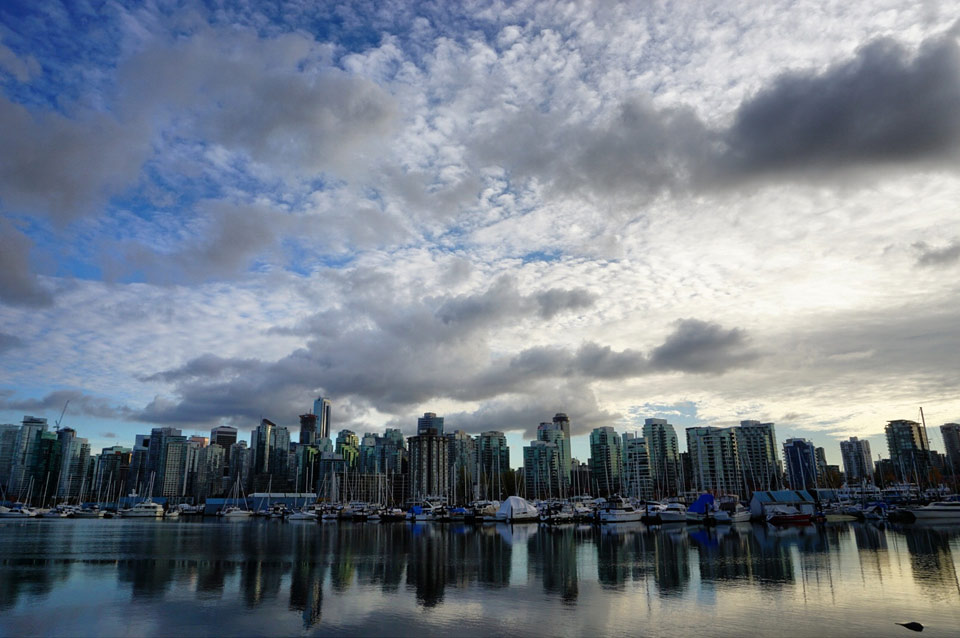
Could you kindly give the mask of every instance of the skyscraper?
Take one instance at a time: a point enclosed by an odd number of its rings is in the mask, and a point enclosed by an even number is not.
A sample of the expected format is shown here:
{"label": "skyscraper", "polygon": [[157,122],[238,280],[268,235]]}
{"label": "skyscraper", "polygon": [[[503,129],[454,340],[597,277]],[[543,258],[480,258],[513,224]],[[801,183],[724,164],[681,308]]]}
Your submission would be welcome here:
{"label": "skyscraper", "polygon": [[446,435],[449,448],[448,452],[451,474],[451,487],[454,491],[455,497],[458,502],[468,502],[474,498],[474,487],[476,479],[477,449],[477,441],[463,430],[457,430]]}
{"label": "skyscraper", "polygon": [[299,416],[300,427],[299,440],[300,445],[315,445],[317,438],[317,433],[318,417],[314,414],[305,414]]}
{"label": "skyscraper", "polygon": [[721,428],[706,426],[687,428],[687,444],[691,470],[693,474],[691,483],[697,491],[719,494],[739,494],[742,483],[740,479],[741,473],[735,428]]}
{"label": "skyscraper", "polygon": [[851,485],[860,483],[863,481],[873,483],[873,463],[869,441],[861,440],[853,436],[849,440],[840,442],[841,457],[847,483]]}
{"label": "skyscraper", "polygon": [[954,423],[949,423],[939,426],[944,443],[947,472],[955,476],[960,473],[960,424]]}
{"label": "skyscraper", "polygon": [[153,480],[153,496],[161,496],[165,478],[164,474],[167,466],[166,458],[168,443],[173,440],[185,440],[180,429],[170,427],[152,428],[149,440],[149,446],[147,454],[145,472],[141,479],[142,484],[149,490],[150,481]]}
{"label": "skyscraper", "polygon": [[778,483],[779,463],[774,423],[763,423],[753,420],[742,420],[735,430],[737,449],[741,471],[741,478],[745,488],[744,498],[749,499],[754,491],[763,491],[775,489]]}
{"label": "skyscraper", "polygon": [[12,470],[17,438],[19,434],[20,426],[13,424],[0,424],[0,484],[5,490],[8,486]]}
{"label": "skyscraper", "polygon": [[560,483],[561,449],[557,442],[543,440],[535,440],[523,448],[525,492],[530,498],[541,499],[559,496],[561,492]]}
{"label": "skyscraper", "polygon": [[317,438],[330,438],[332,424],[331,419],[331,400],[319,396],[314,402],[313,413],[317,418],[317,424],[316,428]]}
{"label": "skyscraper", "polygon": [[80,496],[83,486],[87,478],[86,473],[90,450],[87,439],[76,437],[76,431],[71,428],[61,428],[57,434],[60,445],[60,467],[57,488],[57,497],[61,499],[75,499]]}
{"label": "skyscraper", "polygon": [[250,448],[253,455],[253,475],[262,475],[269,474],[270,470],[271,452],[271,445],[273,441],[273,430],[276,426],[273,422],[263,418],[258,426],[253,432],[251,436],[251,443]]}
{"label": "skyscraper", "polygon": [[9,484],[9,491],[13,494],[25,493],[39,453],[41,434],[47,430],[47,419],[30,416],[24,416],[14,447]]}
{"label": "skyscraper", "polygon": [[444,419],[443,417],[437,417],[436,413],[428,412],[418,419],[418,423],[417,430],[418,434],[430,434],[443,435]]}
{"label": "skyscraper", "polygon": [[449,446],[446,438],[442,436],[443,418],[433,413],[426,413],[418,421],[418,435],[408,438],[410,478],[410,498],[424,498],[430,496],[446,497],[449,487]]}
{"label": "skyscraper", "polygon": [[480,494],[485,498],[498,499],[502,496],[501,492],[502,486],[499,478],[502,473],[510,470],[510,452],[506,437],[502,431],[487,431],[481,433],[477,440],[478,450],[478,466]]}
{"label": "skyscraper", "polygon": [[[566,415],[558,414],[552,422],[544,422],[539,425],[537,432],[537,440],[556,444],[557,464],[557,470],[549,485],[557,484],[557,489],[566,491],[570,481],[570,468],[571,464],[570,449],[570,442],[567,437],[569,430],[569,421],[566,421],[566,429],[563,425]],[[558,417],[564,418],[558,422]]]}
{"label": "skyscraper", "polygon": [[572,438],[570,421],[566,413],[556,413],[552,420],[553,426],[563,432],[563,441],[562,446],[558,444],[561,449],[561,475],[569,486],[572,458],[571,446]]}
{"label": "skyscraper", "polygon": [[620,436],[612,427],[607,426],[594,429],[590,435],[590,464],[594,485],[598,486],[599,496],[608,496],[620,492],[622,467],[622,441]]}
{"label": "skyscraper", "polygon": [[237,428],[230,426],[223,425],[212,428],[210,438],[210,443],[219,445],[227,451],[231,445],[237,442],[238,436],[238,432]]}
{"label": "skyscraper", "polygon": [[680,468],[678,440],[674,427],[664,419],[654,418],[647,418],[644,423],[643,432],[643,437],[649,460],[651,476],[655,491],[662,497],[678,495],[682,490],[680,483]]}
{"label": "skyscraper", "polygon": [[645,500],[654,499],[654,481],[652,475],[647,443],[645,439],[626,432],[622,435],[623,443],[623,479],[625,496]]}
{"label": "skyscraper", "polygon": [[804,438],[790,438],[783,443],[784,453],[784,461],[788,483],[791,488],[797,490],[817,487],[820,477],[815,446]]}
{"label": "skyscraper", "polygon": [[922,424],[908,420],[893,420],[888,422],[885,431],[889,454],[898,480],[905,482],[912,482],[921,484],[926,481],[929,467],[929,453],[930,449],[926,429]]}

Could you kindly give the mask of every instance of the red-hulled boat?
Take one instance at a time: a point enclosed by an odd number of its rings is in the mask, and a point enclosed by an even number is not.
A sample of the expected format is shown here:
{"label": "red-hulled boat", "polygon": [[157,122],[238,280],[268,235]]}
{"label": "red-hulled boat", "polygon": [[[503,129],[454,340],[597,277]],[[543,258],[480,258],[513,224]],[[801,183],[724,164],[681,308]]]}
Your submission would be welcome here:
{"label": "red-hulled boat", "polygon": [[802,513],[794,507],[785,505],[775,505],[767,508],[766,521],[773,525],[804,525],[811,523],[811,514],[806,514]]}

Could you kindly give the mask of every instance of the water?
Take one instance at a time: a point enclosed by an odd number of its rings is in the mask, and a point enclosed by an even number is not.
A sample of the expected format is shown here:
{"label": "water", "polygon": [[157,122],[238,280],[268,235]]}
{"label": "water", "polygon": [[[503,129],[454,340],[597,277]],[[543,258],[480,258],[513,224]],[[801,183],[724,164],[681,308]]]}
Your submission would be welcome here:
{"label": "water", "polygon": [[595,635],[740,636],[913,635],[894,622],[918,621],[926,625],[924,636],[960,636],[960,584],[957,577],[960,527],[881,526],[855,523],[779,530],[755,524],[708,531],[694,528],[648,529],[637,523],[612,529],[583,526],[558,528],[390,523],[347,524],[258,520],[56,520],[0,521],[0,635],[109,635],[242,636],[310,634],[591,636]]}

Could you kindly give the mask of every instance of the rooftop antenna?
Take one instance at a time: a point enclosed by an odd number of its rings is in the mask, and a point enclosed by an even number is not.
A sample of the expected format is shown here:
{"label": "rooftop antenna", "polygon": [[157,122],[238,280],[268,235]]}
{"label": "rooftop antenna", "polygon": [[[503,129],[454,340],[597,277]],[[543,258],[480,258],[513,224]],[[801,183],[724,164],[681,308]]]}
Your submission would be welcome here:
{"label": "rooftop antenna", "polygon": [[62,420],[70,400],[68,399],[65,403],[60,415],[60,417],[56,420],[55,425],[55,431],[59,432],[61,425]]}

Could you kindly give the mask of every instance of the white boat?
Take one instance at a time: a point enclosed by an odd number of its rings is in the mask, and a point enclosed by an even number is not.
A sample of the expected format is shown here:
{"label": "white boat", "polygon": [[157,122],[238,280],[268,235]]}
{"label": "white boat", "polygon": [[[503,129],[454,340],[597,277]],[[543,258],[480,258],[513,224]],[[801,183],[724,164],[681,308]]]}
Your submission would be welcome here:
{"label": "white boat", "polygon": [[750,509],[741,504],[737,503],[733,510],[728,512],[732,523],[750,522],[752,517]]}
{"label": "white boat", "polygon": [[509,496],[503,503],[497,512],[497,521],[514,523],[523,522],[536,522],[539,518],[539,513],[536,507],[524,499],[518,496]]}
{"label": "white boat", "polygon": [[686,509],[684,504],[674,501],[665,504],[663,508],[659,512],[660,520],[662,524],[686,522]]}
{"label": "white boat", "polygon": [[180,514],[181,514],[179,510],[180,509],[169,509],[171,510],[167,510],[164,514],[164,518],[179,518]]}
{"label": "white boat", "polygon": [[73,518],[86,518],[91,519],[104,517],[105,512],[97,507],[85,508],[75,507],[69,515]]}
{"label": "white boat", "polygon": [[0,518],[30,518],[38,516],[38,512],[32,508],[21,503],[14,503],[12,507],[8,508],[6,512],[0,512]]}
{"label": "white boat", "polygon": [[602,504],[598,511],[599,522],[602,524],[636,522],[640,522],[643,512],[634,508],[626,499],[615,495]]}
{"label": "white boat", "polygon": [[122,518],[162,518],[165,514],[162,506],[149,499],[136,504],[131,508],[119,511]]}
{"label": "white boat", "polygon": [[288,520],[293,521],[298,521],[302,520],[309,521],[318,521],[318,515],[312,511],[302,509],[294,512],[287,517]]}
{"label": "white boat", "polygon": [[939,501],[921,507],[911,508],[908,511],[914,515],[917,521],[951,521],[960,522],[960,501]]}
{"label": "white boat", "polygon": [[39,514],[40,517],[45,518],[68,518],[71,513],[69,509],[60,506],[56,506],[44,512]]}

